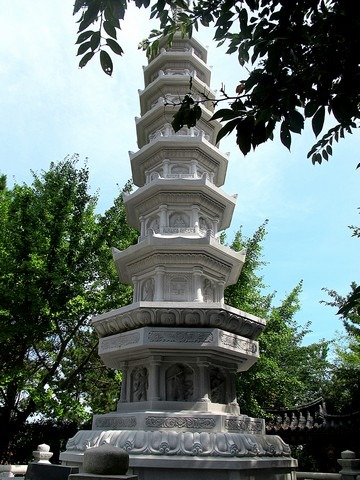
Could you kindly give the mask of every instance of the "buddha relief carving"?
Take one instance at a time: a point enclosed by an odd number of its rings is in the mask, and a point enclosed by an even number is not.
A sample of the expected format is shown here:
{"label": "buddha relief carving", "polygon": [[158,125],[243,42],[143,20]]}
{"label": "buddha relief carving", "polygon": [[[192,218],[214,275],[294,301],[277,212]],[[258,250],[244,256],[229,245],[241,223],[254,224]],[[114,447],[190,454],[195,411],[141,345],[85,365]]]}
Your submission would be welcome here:
{"label": "buddha relief carving", "polygon": [[179,228],[183,228],[187,226],[188,226],[188,220],[187,216],[181,213],[176,213],[170,217],[170,226],[172,227]]}
{"label": "buddha relief carving", "polygon": [[214,302],[214,289],[213,282],[212,282],[208,279],[204,279],[202,289],[203,298],[204,302]]}
{"label": "buddha relief carving", "polygon": [[182,364],[175,364],[169,368],[166,372],[166,400],[173,401],[188,401],[192,399],[193,395],[193,371],[188,365]]}
{"label": "buddha relief carving", "polygon": [[226,392],[226,378],[223,372],[220,368],[214,367],[210,369],[210,398],[213,403],[226,403],[225,390]]}
{"label": "buddha relief carving", "polygon": [[142,282],[141,291],[141,300],[146,301],[151,301],[153,300],[154,292],[154,281],[152,278],[148,278]]}
{"label": "buddha relief carving", "polygon": [[132,383],[131,381],[132,389],[131,391],[132,395],[132,401],[147,401],[148,377],[148,373],[146,367],[136,367],[132,373]]}

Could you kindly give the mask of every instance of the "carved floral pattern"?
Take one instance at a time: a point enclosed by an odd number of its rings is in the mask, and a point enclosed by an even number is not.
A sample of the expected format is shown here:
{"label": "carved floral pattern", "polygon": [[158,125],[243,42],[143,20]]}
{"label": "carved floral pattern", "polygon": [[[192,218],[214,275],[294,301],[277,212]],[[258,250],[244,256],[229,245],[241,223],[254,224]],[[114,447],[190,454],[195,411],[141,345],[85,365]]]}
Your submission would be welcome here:
{"label": "carved floral pattern", "polygon": [[158,331],[151,331],[148,335],[148,340],[151,342],[163,342],[168,343],[172,342],[179,343],[209,343],[213,341],[213,334],[208,331],[201,332],[181,331],[168,332]]}
{"label": "carved floral pattern", "polygon": [[81,452],[88,448],[96,447],[107,443],[125,449],[131,455],[154,455],[213,457],[291,457],[290,447],[284,443],[280,437],[273,435],[268,436],[264,435],[245,434],[237,433],[189,432],[163,431],[115,430],[99,431],[80,431],[67,442],[67,452]]}

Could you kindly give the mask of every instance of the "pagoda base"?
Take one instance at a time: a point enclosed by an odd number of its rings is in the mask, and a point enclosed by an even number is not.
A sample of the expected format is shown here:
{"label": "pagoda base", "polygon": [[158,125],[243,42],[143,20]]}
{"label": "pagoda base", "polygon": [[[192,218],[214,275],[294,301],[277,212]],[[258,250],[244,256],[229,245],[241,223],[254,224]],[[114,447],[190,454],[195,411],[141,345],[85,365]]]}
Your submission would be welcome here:
{"label": "pagoda base", "polygon": [[176,429],[176,422],[174,418],[174,429],[168,428],[164,430],[102,430],[80,431],[67,442],[67,450],[61,454],[62,465],[76,465],[81,469],[84,451],[88,448],[93,448],[101,445],[108,444],[124,449],[130,454],[130,468],[128,473],[138,475],[140,480],[183,480],[184,476],[188,480],[208,480],[209,478],[219,480],[294,480],[297,461],[291,457],[289,447],[277,436],[258,434],[233,432],[193,431],[182,429]]}

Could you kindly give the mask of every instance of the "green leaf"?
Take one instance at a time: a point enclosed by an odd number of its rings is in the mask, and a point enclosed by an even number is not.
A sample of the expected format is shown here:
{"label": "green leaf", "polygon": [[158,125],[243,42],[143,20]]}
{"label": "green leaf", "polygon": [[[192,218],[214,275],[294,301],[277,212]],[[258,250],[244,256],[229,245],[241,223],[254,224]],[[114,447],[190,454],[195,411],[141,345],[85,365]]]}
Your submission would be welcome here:
{"label": "green leaf", "polygon": [[108,21],[104,21],[103,23],[103,27],[106,33],[111,37],[115,39],[117,38],[116,30],[114,26]]}
{"label": "green leaf", "polygon": [[110,38],[107,38],[106,41],[107,45],[111,48],[114,53],[121,56],[124,53],[123,50],[119,44],[114,40]]}
{"label": "green leaf", "polygon": [[76,43],[76,44],[80,44],[82,43],[95,33],[94,31],[90,30],[89,31],[83,32],[79,35],[77,40]]}
{"label": "green leaf", "polygon": [[216,111],[212,117],[211,120],[216,120],[220,119],[222,121],[226,121],[231,120],[235,118],[239,117],[239,115],[238,111],[236,111],[229,109],[221,109],[217,111]]}
{"label": "green leaf", "polygon": [[107,75],[111,76],[113,72],[113,63],[110,56],[106,51],[102,50],[100,52],[100,63],[103,70]]}
{"label": "green leaf", "polygon": [[194,111],[196,120],[197,121],[201,118],[202,112],[201,107],[199,105],[195,105],[194,107]]}
{"label": "green leaf", "polygon": [[82,58],[79,63],[79,67],[81,68],[85,67],[87,63],[91,60],[95,53],[96,52],[90,52],[86,53]]}
{"label": "green leaf", "polygon": [[100,36],[100,31],[96,31],[98,32],[94,32],[94,33],[91,37],[90,42],[92,51],[95,51],[98,47],[100,43],[101,35]]}
{"label": "green leaf", "polygon": [[77,56],[84,54],[87,50],[91,48],[91,40],[80,45],[78,49]]}
{"label": "green leaf", "polygon": [[236,135],[237,143],[241,151],[245,156],[251,149],[254,127],[254,118],[251,116],[249,116],[240,121],[238,121],[236,129],[237,131],[237,137]]}
{"label": "green leaf", "polygon": [[312,117],[315,113],[319,106],[318,103],[310,100],[310,101],[306,103],[304,111],[305,115],[305,117]]}
{"label": "green leaf", "polygon": [[287,147],[290,151],[291,141],[291,134],[288,126],[284,120],[281,124],[280,133],[280,137],[281,141],[285,147]]}
{"label": "green leaf", "polygon": [[302,115],[298,111],[294,110],[293,110],[288,113],[289,124],[289,128],[292,132],[297,133],[301,133],[304,127],[304,119]]}
{"label": "green leaf", "polygon": [[317,111],[313,117],[312,122],[312,128],[315,135],[317,137],[323,128],[325,116],[325,110],[324,106],[321,106]]}
{"label": "green leaf", "polygon": [[216,140],[216,143],[220,142],[221,139],[225,136],[229,134],[234,130],[237,125],[239,120],[237,119],[230,121],[223,126],[218,133]]}

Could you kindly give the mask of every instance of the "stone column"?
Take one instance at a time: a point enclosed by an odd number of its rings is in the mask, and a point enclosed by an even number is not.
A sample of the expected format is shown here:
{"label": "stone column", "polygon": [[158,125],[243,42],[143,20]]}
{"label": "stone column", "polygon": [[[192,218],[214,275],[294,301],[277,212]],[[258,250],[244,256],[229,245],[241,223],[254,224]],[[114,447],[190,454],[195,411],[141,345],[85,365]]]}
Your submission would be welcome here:
{"label": "stone column", "polygon": [[191,160],[191,173],[195,176],[193,177],[197,177],[197,168],[198,164],[197,160]]}
{"label": "stone column", "polygon": [[201,302],[203,301],[202,288],[201,281],[202,283],[202,269],[201,269],[197,267],[193,268],[193,281],[194,289],[193,293],[194,299],[193,301],[197,302]]}
{"label": "stone column", "polygon": [[216,235],[218,231],[218,228],[219,218],[215,218],[213,222],[213,231],[214,235]]}
{"label": "stone column", "polygon": [[125,362],[121,365],[122,376],[122,380],[120,398],[119,403],[123,403],[127,401],[127,397],[128,385],[127,386],[128,380],[128,364],[129,363]]}
{"label": "stone column", "polygon": [[169,173],[169,169],[170,161],[169,159],[164,159],[163,162],[163,177],[166,178]]}
{"label": "stone column", "polygon": [[152,357],[150,361],[149,370],[149,376],[148,401],[160,401],[160,376],[161,356],[158,357]]}
{"label": "stone column", "polygon": [[154,301],[163,301],[164,299],[164,277],[165,271],[164,267],[160,266],[155,268],[155,284],[154,297]]}
{"label": "stone column", "polygon": [[139,283],[137,275],[132,278],[133,282],[133,301],[134,303],[139,301],[140,300],[139,289]]}
{"label": "stone column", "polygon": [[139,219],[141,225],[140,236],[142,237],[146,235],[145,228],[145,221],[144,216],[140,216]]}
{"label": "stone column", "polygon": [[224,303],[224,294],[225,282],[223,281],[219,281],[218,284],[217,292],[216,293],[217,297],[216,301],[221,302],[219,303]]}
{"label": "stone column", "polygon": [[238,405],[237,401],[236,388],[236,375],[237,371],[236,367],[233,368],[228,370],[226,377],[226,400],[227,402],[237,406]]}
{"label": "stone column", "polygon": [[195,399],[202,402],[210,402],[209,395],[210,386],[209,375],[209,363],[202,359],[198,359],[197,364],[199,371],[199,377],[197,380],[197,390],[198,398]]}
{"label": "stone column", "polygon": [[192,225],[190,226],[194,226],[199,225],[199,215],[200,209],[198,205],[192,205],[191,209],[192,213]]}
{"label": "stone column", "polygon": [[160,233],[163,233],[163,228],[167,226],[167,206],[165,205],[160,205],[159,209],[160,213]]}

